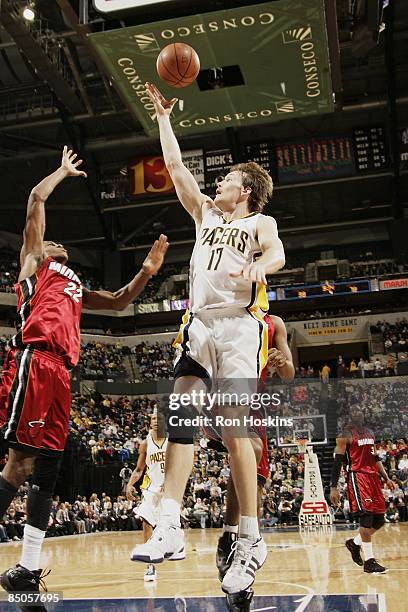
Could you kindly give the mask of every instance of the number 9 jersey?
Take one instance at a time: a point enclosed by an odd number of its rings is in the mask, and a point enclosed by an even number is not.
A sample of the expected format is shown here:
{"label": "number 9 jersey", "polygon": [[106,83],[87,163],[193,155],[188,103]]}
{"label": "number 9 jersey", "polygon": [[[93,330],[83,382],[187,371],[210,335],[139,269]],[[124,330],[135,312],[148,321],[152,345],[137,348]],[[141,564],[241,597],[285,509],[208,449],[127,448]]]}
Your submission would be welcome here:
{"label": "number 9 jersey", "polygon": [[82,306],[82,284],[77,275],[68,267],[48,257],[44,261],[35,274],[14,285],[18,300],[17,309],[17,333],[10,342],[12,347],[21,348],[28,346],[50,352],[62,357],[66,365],[70,367],[75,366],[79,360],[80,342],[80,321]]}

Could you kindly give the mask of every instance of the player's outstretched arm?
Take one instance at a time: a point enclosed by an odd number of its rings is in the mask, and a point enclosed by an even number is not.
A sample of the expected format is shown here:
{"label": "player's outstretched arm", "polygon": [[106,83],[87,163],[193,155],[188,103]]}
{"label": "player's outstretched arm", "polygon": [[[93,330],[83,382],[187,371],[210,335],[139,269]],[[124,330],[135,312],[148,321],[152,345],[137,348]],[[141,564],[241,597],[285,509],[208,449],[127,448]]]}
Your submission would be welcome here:
{"label": "player's outstretched arm", "polygon": [[23,234],[23,244],[20,254],[20,264],[21,268],[19,280],[32,275],[37,269],[44,258],[44,245],[43,245],[45,230],[45,203],[58,184],[68,176],[87,176],[84,171],[78,170],[78,166],[82,163],[82,160],[75,161],[77,156],[73,151],[64,146],[61,163],[60,167],[50,175],[46,177],[37,185],[32,190],[30,194],[27,206],[26,222]]}
{"label": "player's outstretched arm", "polygon": [[83,293],[83,305],[89,309],[102,310],[114,310],[118,311],[123,310],[140,295],[153,275],[157,274],[163,263],[169,244],[165,235],[161,234],[158,240],[156,240],[143,263],[139,272],[127,285],[115,292],[103,291],[92,291],[85,289]]}
{"label": "player's outstretched arm", "polygon": [[195,178],[183,163],[180,148],[172,128],[170,120],[170,114],[177,99],[173,98],[171,101],[167,101],[157,88],[156,86],[150,83],[146,83],[146,88],[151,99],[155,106],[156,115],[159,127],[160,138],[164,160],[168,171],[175,187],[178,198],[184,207],[197,223],[201,223],[203,211],[203,206],[207,208],[211,207],[213,203],[211,199],[201,192]]}
{"label": "player's outstretched arm", "polygon": [[272,316],[275,327],[275,331],[273,341],[273,348],[270,348],[268,352],[268,364],[276,368],[276,370],[280,378],[285,381],[293,380],[295,375],[295,368],[294,368],[292,355],[287,340],[287,331],[284,322],[280,317]]}
{"label": "player's outstretched arm", "polygon": [[141,478],[146,466],[147,444],[147,440],[143,440],[139,447],[139,453],[136,467],[133,471],[127,485],[126,490],[126,496],[129,501],[133,501],[134,496],[136,492],[135,489],[135,485]]}

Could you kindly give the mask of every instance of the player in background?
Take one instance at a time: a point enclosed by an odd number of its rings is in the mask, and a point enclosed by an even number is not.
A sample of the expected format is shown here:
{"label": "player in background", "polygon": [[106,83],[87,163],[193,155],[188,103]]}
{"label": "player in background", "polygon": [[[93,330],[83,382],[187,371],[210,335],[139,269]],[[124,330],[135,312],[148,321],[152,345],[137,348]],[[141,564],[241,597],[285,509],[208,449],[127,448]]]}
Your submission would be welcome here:
{"label": "player in background", "polygon": [[[133,501],[136,492],[135,485],[140,479],[146,469],[141,487],[143,499],[139,505],[134,511],[136,516],[142,519],[144,543],[150,538],[160,513],[163,486],[164,482],[165,456],[168,438],[159,437],[163,430],[163,426],[158,427],[158,414],[156,408],[151,417],[149,434],[139,447],[139,454],[136,467],[131,476],[126,489],[127,500]],[[156,581],[157,575],[154,564],[149,564],[144,575],[144,582]]]}
{"label": "player in background", "polygon": [[[336,439],[335,455],[331,475],[331,486],[330,499],[334,506],[338,508],[340,501],[340,496],[338,488],[338,481],[342,465],[346,463],[347,479],[347,493],[351,513],[358,516],[360,525],[359,533],[355,538],[348,539],[345,544],[356,564],[364,567],[364,572],[376,574],[388,572],[387,568],[378,563],[374,557],[372,542],[372,537],[384,524],[385,502],[380,479],[384,481],[386,486],[391,489],[395,487],[394,482],[390,480],[376,451],[374,436],[364,424],[364,417],[359,407],[355,405],[350,410],[351,424],[345,427],[343,435]],[[364,560],[361,555],[362,549]]]}
{"label": "player in background", "polygon": [[86,177],[86,173],[78,168],[82,162],[73,151],[64,147],[60,167],[31,190],[29,198],[20,259],[21,268],[15,290],[18,298],[17,313],[18,317],[17,332],[10,342],[10,347],[5,358],[0,395],[0,425],[4,430],[4,437],[9,446],[9,458],[0,477],[0,518],[4,514],[17,493],[18,489],[32,473],[27,502],[27,515],[20,563],[3,573],[0,578],[1,586],[8,592],[38,592],[42,571],[39,567],[42,543],[47,529],[54,490],[68,433],[71,402],[70,389],[70,369],[78,363],[80,348],[80,321],[82,306],[93,309],[123,310],[141,293],[151,277],[160,269],[168,246],[166,237],[162,235],[154,244],[137,275],[124,287],[114,293],[107,291],[91,291],[83,287],[77,275],[67,266],[68,254],[63,245],[45,240],[45,203],[58,184],[68,177]]}
{"label": "player in background", "polygon": [[[155,107],[164,159],[181,203],[194,220],[196,227],[196,240],[190,263],[190,311],[184,319],[177,348],[174,393],[207,392],[207,385],[216,380],[225,379],[235,386],[239,380],[245,391],[257,390],[253,385],[267,361],[267,326],[261,313],[267,311],[266,277],[284,266],[285,258],[275,219],[260,213],[273,193],[272,179],[262,167],[253,162],[233,166],[227,176],[218,183],[214,201],[201,192],[195,179],[183,163],[180,149],[170,122],[170,114],[176,100],[167,102],[154,85],[145,84]],[[256,461],[250,439],[238,436],[233,427],[222,427],[223,443],[228,449],[232,473],[240,486],[237,490],[241,512],[239,531],[231,566],[223,578],[222,589],[231,594],[247,588],[254,582],[256,571],[264,564],[267,554],[266,546],[259,532],[257,512]],[[149,541],[134,550],[134,557],[141,561],[161,562],[170,556],[184,552],[184,535],[180,527],[180,509],[187,481],[192,470],[194,446],[194,427],[180,429],[170,424],[165,473],[164,495],[160,520]],[[242,417],[248,414],[249,405],[223,406],[223,418]],[[192,401],[190,406],[181,406],[177,417],[186,419],[196,412]]]}
{"label": "player in background", "polygon": [[[295,372],[291,353],[287,340],[287,332],[284,322],[280,317],[266,314],[264,318],[268,325],[268,362],[262,372],[258,391],[263,392],[266,379],[271,370],[275,370],[281,380],[286,381],[294,380]],[[226,506],[226,512],[224,520],[223,533],[218,542],[216,554],[216,564],[221,582],[232,561],[231,551],[237,537],[240,514],[239,504],[233,479],[230,475],[227,487]],[[269,475],[269,456],[266,429],[263,425],[254,425],[248,432],[256,456],[257,468],[258,519],[262,519],[262,494],[264,485]],[[252,588],[227,596],[227,604],[231,612],[249,610],[253,594]],[[261,418],[265,416],[265,409],[251,411],[251,415],[256,418]]]}

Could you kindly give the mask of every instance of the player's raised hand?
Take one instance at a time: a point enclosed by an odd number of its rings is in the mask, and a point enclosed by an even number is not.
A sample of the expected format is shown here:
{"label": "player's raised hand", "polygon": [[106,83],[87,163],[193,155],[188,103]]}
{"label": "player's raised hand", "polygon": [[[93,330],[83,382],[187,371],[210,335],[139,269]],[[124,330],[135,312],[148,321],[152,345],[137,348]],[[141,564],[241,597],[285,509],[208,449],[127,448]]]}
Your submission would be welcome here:
{"label": "player's raised hand", "polygon": [[165,255],[168,249],[169,245],[167,241],[167,236],[161,234],[158,240],[155,241],[147,256],[142,265],[143,272],[149,275],[153,275],[157,274],[163,263]]}
{"label": "player's raised hand", "polygon": [[62,155],[61,168],[65,171],[67,176],[81,176],[86,178],[87,174],[83,171],[77,169],[82,163],[83,159],[76,160],[77,156],[78,155],[66,146],[64,146]]}
{"label": "player's raised hand", "polygon": [[238,277],[243,276],[244,279],[260,283],[267,285],[266,274],[266,268],[262,263],[258,262],[252,262],[254,263],[244,265],[243,269],[239,272],[234,273],[230,273],[230,277]]}
{"label": "player's raised hand", "polygon": [[286,360],[287,362],[285,355],[279,350],[275,348],[272,348],[268,350],[268,366],[271,366],[277,368],[284,367],[286,364]]}
{"label": "player's raised hand", "polygon": [[169,101],[164,97],[155,85],[147,81],[145,84],[147,92],[155,107],[156,114],[159,118],[159,116],[170,116],[170,115],[175,104],[178,100],[177,98],[173,98]]}

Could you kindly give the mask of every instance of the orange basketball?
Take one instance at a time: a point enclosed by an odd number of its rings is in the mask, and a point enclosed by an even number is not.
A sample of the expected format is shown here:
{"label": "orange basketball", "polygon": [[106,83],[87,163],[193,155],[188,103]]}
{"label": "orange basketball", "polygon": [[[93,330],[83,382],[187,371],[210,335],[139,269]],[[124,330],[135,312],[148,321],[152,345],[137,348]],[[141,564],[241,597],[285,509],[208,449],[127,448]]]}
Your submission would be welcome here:
{"label": "orange basketball", "polygon": [[197,77],[200,70],[200,61],[197,53],[192,47],[184,43],[172,43],[162,49],[157,59],[156,66],[159,77],[169,86],[179,88],[185,87],[193,82]]}

